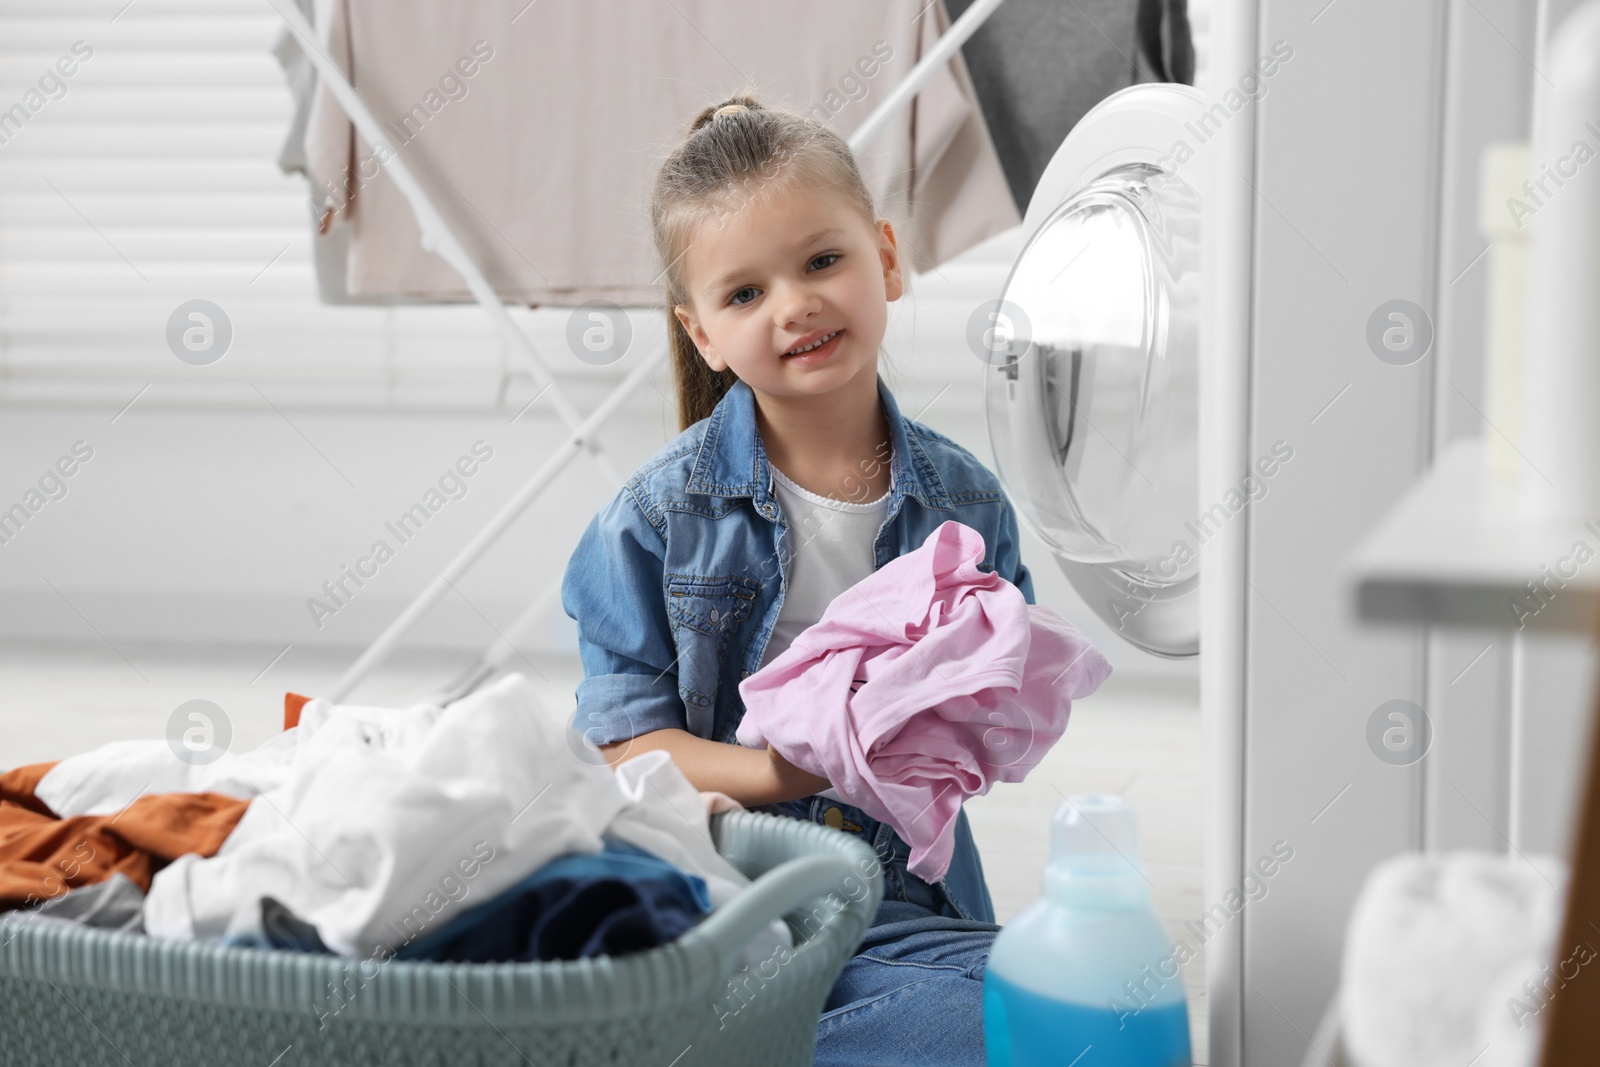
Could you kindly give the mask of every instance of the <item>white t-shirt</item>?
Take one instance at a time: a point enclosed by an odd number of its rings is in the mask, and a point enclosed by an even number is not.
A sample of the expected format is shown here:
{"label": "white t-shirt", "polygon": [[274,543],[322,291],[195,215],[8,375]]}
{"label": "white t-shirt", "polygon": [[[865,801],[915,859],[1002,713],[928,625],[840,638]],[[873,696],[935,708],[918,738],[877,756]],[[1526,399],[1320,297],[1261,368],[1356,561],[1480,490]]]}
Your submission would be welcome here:
{"label": "white t-shirt", "polygon": [[[784,600],[759,666],[764,666],[790,646],[796,636],[818,621],[834,598],[875,571],[874,542],[884,520],[893,486],[892,466],[890,491],[873,502],[838,501],[808,491],[771,466],[773,491],[788,522],[792,568]],[[836,800],[843,800],[831,786],[819,795]]]}
{"label": "white t-shirt", "polygon": [[893,484],[892,473],[890,491],[871,502],[842,501],[820,496],[798,485],[772,465],[772,489],[789,524],[788,547],[792,557],[792,569],[779,615],[759,666],[763,667],[786,649],[799,634],[818,621],[833,599],[875,571],[874,543],[886,515]]}

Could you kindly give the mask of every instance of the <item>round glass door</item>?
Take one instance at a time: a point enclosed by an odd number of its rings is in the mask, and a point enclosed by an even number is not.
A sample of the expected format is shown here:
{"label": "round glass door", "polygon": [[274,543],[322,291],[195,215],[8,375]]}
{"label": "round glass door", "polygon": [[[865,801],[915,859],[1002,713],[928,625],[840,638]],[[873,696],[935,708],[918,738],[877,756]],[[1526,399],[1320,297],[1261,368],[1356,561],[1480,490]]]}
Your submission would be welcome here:
{"label": "round glass door", "polygon": [[1181,178],[1152,164],[1134,161],[1109,170],[1071,195],[1037,228],[1016,260],[992,319],[985,390],[989,429],[999,474],[1025,523],[1053,549],[1064,571],[1092,608],[1131,642],[1161,656],[1187,656],[1198,652],[1198,546],[1205,530],[1196,513],[1198,490],[1198,335],[1200,199]]}

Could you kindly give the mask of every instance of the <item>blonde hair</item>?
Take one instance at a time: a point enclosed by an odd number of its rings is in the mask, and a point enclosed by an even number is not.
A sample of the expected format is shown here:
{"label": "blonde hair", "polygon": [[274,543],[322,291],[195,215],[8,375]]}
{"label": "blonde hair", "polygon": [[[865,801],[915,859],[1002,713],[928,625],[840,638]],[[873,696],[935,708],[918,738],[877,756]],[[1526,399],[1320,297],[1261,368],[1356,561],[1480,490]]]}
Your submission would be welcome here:
{"label": "blonde hair", "polygon": [[859,207],[870,225],[878,218],[874,201],[847,142],[829,126],[805,115],[763,105],[749,94],[739,94],[699,112],[690,123],[684,139],[665,159],[656,173],[651,198],[652,235],[664,274],[669,349],[677,395],[680,431],[707,417],[737,379],[731,369],[713,372],[672,310],[674,306],[692,304],[680,259],[697,227],[726,216],[737,202],[774,191],[803,188],[835,190]]}

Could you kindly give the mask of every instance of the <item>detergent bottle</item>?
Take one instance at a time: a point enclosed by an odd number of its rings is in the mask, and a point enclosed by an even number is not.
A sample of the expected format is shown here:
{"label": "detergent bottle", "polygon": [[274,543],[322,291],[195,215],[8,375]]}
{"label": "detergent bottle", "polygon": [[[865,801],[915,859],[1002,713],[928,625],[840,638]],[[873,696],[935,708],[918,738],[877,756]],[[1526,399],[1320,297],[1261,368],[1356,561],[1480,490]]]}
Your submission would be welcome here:
{"label": "detergent bottle", "polygon": [[988,1067],[1178,1067],[1191,1067],[1191,1052],[1187,1008],[1178,954],[1150,900],[1148,884],[1140,863],[1137,821],[1133,809],[1119,795],[1083,794],[1066,798],[1052,819],[1052,854],[1043,876],[1044,896],[1003,927],[992,944],[984,980],[984,1027]]}

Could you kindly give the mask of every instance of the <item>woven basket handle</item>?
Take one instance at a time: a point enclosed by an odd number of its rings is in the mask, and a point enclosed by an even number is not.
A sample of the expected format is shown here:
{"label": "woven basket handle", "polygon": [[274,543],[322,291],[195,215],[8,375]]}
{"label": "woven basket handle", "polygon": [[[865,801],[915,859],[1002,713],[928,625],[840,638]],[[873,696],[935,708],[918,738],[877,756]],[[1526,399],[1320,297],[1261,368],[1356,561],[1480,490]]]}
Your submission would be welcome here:
{"label": "woven basket handle", "polygon": [[[864,906],[865,901],[851,901],[846,892],[851,880],[859,884],[865,881],[857,868],[839,856],[809,855],[791,859],[764,873],[740,894],[707,917],[693,932],[707,939],[719,952],[719,979],[729,977],[747,942],[772,922],[817,897],[834,894],[844,899],[846,908]],[[838,914],[830,912],[827,919],[828,926],[838,920]]]}

